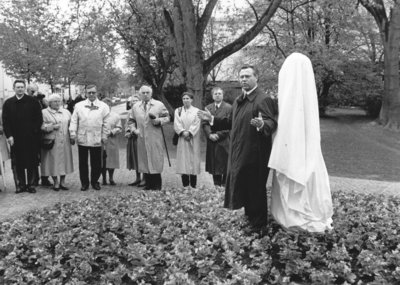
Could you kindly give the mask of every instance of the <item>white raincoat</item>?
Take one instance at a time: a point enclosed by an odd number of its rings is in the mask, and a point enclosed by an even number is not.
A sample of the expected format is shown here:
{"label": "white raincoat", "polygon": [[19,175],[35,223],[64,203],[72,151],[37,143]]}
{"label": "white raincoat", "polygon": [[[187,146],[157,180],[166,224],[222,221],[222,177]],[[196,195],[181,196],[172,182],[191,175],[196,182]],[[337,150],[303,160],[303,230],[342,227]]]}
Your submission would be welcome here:
{"label": "white raincoat", "polygon": [[[177,148],[176,167],[176,173],[181,174],[195,175],[200,174],[200,166],[201,162],[200,149],[200,124],[201,122],[197,115],[199,109],[195,107],[191,106],[188,110],[183,107],[175,109],[175,114],[174,129],[177,134],[187,131],[190,133],[192,138],[189,141],[185,140],[183,136],[179,137]],[[179,113],[179,109],[181,109],[180,116]]]}

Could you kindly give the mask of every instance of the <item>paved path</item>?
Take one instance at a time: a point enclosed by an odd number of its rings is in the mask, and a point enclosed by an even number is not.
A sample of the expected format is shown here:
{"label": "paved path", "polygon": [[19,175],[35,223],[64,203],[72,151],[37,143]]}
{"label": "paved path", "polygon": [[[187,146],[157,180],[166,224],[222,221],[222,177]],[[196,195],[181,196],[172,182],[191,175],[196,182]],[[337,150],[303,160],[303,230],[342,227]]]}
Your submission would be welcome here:
{"label": "paved path", "polygon": [[[51,188],[38,187],[36,194],[23,193],[18,195],[14,193],[13,177],[10,168],[10,161],[7,161],[5,166],[6,172],[4,177],[8,187],[7,191],[0,192],[0,221],[16,217],[28,211],[43,207],[50,206],[58,202],[64,202],[78,199],[91,198],[101,195],[114,195],[117,193],[129,193],[133,191],[143,191],[138,188],[127,185],[135,180],[135,172],[126,170],[126,150],[122,147],[120,151],[121,170],[116,170],[115,176],[116,186],[102,186],[101,191],[90,190],[86,192],[81,192],[78,171],[78,164],[77,147],[73,147],[74,168],[75,170],[73,174],[67,176],[66,185],[71,189],[67,191],[54,192]],[[330,182],[332,191],[342,190],[343,191],[352,191],[364,193],[392,195],[400,197],[400,182],[391,182],[371,180],[336,177],[330,176]],[[173,188],[181,186],[180,176],[175,173],[175,160],[171,159],[172,167],[169,167],[165,158],[163,176],[163,187]],[[201,166],[202,171],[198,178],[198,187],[213,187],[212,178],[209,174],[204,171],[204,161]],[[123,114],[125,111],[125,105],[112,107],[116,111]],[[2,182],[0,178],[0,186]]]}

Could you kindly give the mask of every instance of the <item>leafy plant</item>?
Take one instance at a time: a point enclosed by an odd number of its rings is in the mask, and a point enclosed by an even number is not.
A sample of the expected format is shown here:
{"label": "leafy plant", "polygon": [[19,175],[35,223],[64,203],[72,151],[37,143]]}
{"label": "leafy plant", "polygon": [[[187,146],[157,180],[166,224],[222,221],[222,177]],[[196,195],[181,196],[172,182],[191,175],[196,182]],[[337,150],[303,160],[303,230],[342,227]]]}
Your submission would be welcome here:
{"label": "leafy plant", "polygon": [[400,280],[400,237],[398,232],[400,220],[400,199],[388,196],[378,196],[341,192],[333,192],[335,212],[334,217],[334,229],[326,234],[285,231],[271,219],[269,226],[259,231],[251,229],[243,217],[242,211],[230,211],[222,208],[223,194],[215,189],[186,190],[180,189],[167,189],[157,192],[134,192],[130,195],[119,195],[66,203],[31,212],[18,219],[3,222],[0,226],[0,284],[288,284],[292,282],[300,284],[398,284]]}

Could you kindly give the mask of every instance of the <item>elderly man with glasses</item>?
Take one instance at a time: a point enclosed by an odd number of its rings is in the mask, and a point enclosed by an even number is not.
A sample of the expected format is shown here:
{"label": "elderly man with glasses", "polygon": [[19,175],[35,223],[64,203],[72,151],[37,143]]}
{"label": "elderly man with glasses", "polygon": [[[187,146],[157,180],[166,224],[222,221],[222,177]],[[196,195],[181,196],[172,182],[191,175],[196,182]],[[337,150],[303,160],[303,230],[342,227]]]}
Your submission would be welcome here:
{"label": "elderly man with glasses", "polygon": [[79,167],[80,178],[82,186],[81,191],[86,191],[89,187],[88,164],[88,155],[90,152],[91,177],[90,182],[93,189],[97,190],[101,189],[98,180],[101,174],[101,165],[102,145],[106,143],[109,132],[105,119],[109,113],[110,109],[107,104],[97,99],[97,89],[95,85],[88,85],[86,89],[87,99],[76,104],[71,120],[70,129],[71,144],[78,143]]}

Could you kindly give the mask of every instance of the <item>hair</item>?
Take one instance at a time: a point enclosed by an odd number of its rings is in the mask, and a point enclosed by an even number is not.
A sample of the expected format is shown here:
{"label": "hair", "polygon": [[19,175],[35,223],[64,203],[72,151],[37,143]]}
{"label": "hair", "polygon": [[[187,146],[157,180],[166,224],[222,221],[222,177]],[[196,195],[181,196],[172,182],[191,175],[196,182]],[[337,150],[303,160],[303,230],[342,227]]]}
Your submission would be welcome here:
{"label": "hair", "polygon": [[60,95],[58,94],[52,94],[50,95],[49,95],[47,100],[49,103],[53,101],[61,101],[62,99]]}
{"label": "hair", "polygon": [[23,83],[26,88],[26,83],[24,79],[16,79],[13,84],[13,88],[15,88],[15,85],[18,83]]}
{"label": "hair", "polygon": [[94,88],[96,88],[97,91],[97,86],[93,84],[90,84],[86,86],[86,90]]}
{"label": "hair", "polygon": [[183,93],[181,97],[182,99],[184,96],[188,96],[192,99],[194,99],[194,97],[193,93],[189,92],[190,91],[187,91],[183,92]]}
{"label": "hair", "polygon": [[217,90],[221,90],[222,92],[222,94],[224,94],[224,90],[220,87],[213,87],[211,91],[211,95],[213,95],[215,91],[216,92]]}
{"label": "hair", "polygon": [[256,77],[258,78],[259,74],[259,73],[258,69],[255,66],[251,65],[246,65],[248,64],[244,65],[240,68],[239,72],[239,74],[241,70],[246,69],[252,69],[255,76]]}

